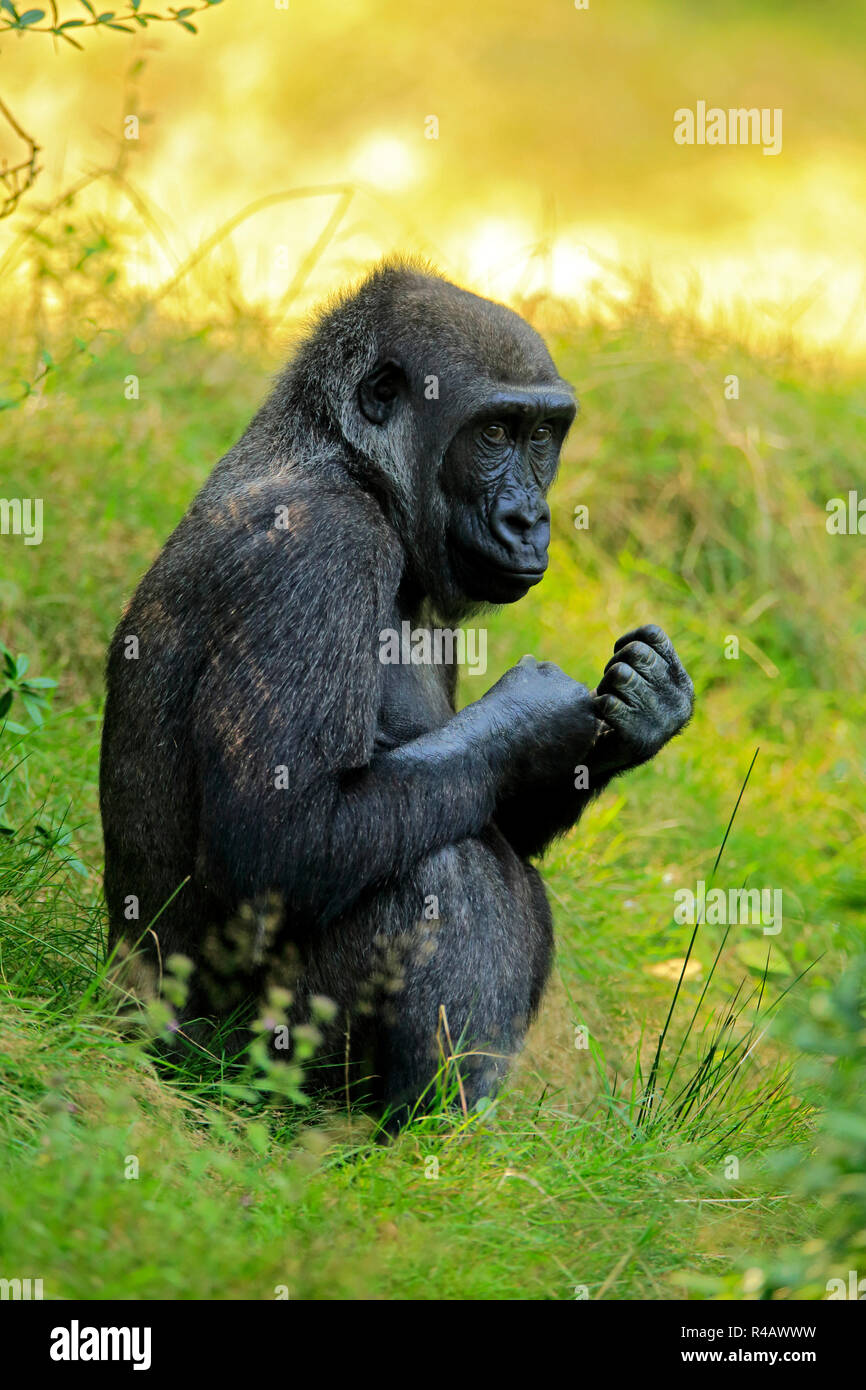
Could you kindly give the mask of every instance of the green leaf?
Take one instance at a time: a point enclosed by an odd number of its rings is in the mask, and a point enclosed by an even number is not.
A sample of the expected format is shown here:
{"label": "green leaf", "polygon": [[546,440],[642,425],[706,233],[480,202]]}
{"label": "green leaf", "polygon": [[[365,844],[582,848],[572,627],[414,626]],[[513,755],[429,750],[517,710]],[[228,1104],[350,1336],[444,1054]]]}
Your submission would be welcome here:
{"label": "green leaf", "polygon": [[40,726],[44,723],[41,707],[33,700],[22,694],[21,698],[25,709],[34,724]]}
{"label": "green leaf", "polygon": [[44,677],[33,677],[26,682],[28,689],[39,690],[56,688],[58,682],[52,678]]}
{"label": "green leaf", "polygon": [[765,970],[768,976],[785,975],[791,973],[790,967],[777,944],[770,947],[766,936],[740,941],[735,948],[735,955],[747,968],[762,976]]}
{"label": "green leaf", "polygon": [[842,1139],[852,1140],[857,1143],[866,1143],[866,1116],[853,1112],[826,1111],[821,1118],[821,1127]]}
{"label": "green leaf", "polygon": [[27,11],[19,17],[19,24],[23,26],[29,26],[37,23],[45,18],[45,11],[36,9]]}
{"label": "green leaf", "polygon": [[246,1131],[247,1137],[253,1149],[261,1156],[265,1156],[270,1148],[270,1138],[267,1127],[257,1122],[252,1122],[247,1125]]}
{"label": "green leaf", "polygon": [[7,690],[0,698],[0,721],[4,718],[12,704],[13,694],[11,690]]}
{"label": "green leaf", "polygon": [[19,653],[17,660],[17,669],[16,673],[18,678],[22,677],[25,673],[29,666],[29,657],[25,654]]}
{"label": "green leaf", "polygon": [[231,1083],[222,1083],[220,1088],[221,1092],[230,1098],[245,1101],[253,1101],[258,1100],[258,1096],[256,1092],[248,1087]]}

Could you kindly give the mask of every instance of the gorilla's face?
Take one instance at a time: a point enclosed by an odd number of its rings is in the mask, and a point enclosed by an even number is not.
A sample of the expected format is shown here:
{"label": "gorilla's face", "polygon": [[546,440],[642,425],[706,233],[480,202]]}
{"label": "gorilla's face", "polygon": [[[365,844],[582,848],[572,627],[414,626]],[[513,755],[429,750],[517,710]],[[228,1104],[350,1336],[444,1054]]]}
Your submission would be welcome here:
{"label": "gorilla's face", "polygon": [[577,410],[571,386],[560,378],[541,337],[516,312],[445,283],[407,271],[370,315],[376,327],[376,361],[359,382],[355,396],[359,425],[352,438],[371,468],[369,484],[395,522],[408,557],[408,573],[416,591],[432,599],[443,615],[459,617],[479,605],[515,602],[542,578],[546,566],[551,520],[545,497],[556,473],[562,442]]}
{"label": "gorilla's face", "polygon": [[467,422],[458,432],[445,455],[440,484],[448,504],[447,544],[456,587],[471,602],[498,604],[516,601],[541,579],[547,567],[550,532],[550,511],[545,498],[556,472],[563,440],[576,411],[572,397],[554,388],[536,387],[499,393],[486,402],[477,417]]}

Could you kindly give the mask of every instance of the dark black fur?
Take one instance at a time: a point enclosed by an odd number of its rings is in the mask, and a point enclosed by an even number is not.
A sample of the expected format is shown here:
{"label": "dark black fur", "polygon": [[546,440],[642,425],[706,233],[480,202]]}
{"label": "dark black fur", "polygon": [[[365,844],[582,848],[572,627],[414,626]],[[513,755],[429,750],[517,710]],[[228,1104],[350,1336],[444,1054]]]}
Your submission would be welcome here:
{"label": "dark black fur", "polygon": [[[220,462],[139,587],[116,632],[109,658],[101,785],[111,946],[136,941],[155,917],[154,934],[144,936],[137,989],[175,951],[198,964],[189,1013],[225,1013],[275,981],[294,990],[294,1020],[304,1019],[309,995],[328,995],[338,1006],[324,1049],[343,1057],[348,1034],[353,1071],[368,1070],[379,1100],[402,1118],[434,1074],[442,1007],[453,1042],[476,1050],[462,1067],[469,1104],[494,1090],[539,1003],[552,956],[551,919],[541,881],[528,860],[572,823],[612,774],[650,758],[691,713],[691,685],[664,633],[647,627],[622,639],[596,693],[547,663],[521,662],[478,702],[455,714],[453,666],[385,666],[378,659],[381,629],[451,624],[486,603],[515,601],[540,577],[547,560],[549,513],[545,501],[575,404],[539,336],[516,314],[411,266],[387,265],[322,315],[242,438]],[[590,767],[590,791],[574,791],[574,767]],[[274,785],[279,767],[288,768],[289,789]],[[139,639],[139,659],[127,659],[129,636]],[[138,917],[128,921],[130,894],[138,899]],[[438,920],[424,910],[436,898]]]}

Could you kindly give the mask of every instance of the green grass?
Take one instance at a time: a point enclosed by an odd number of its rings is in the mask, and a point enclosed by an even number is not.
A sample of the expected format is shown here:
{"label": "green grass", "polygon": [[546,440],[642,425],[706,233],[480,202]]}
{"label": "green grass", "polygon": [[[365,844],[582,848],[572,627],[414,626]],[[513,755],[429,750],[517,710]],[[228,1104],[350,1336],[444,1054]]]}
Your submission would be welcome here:
{"label": "green grass", "polygon": [[[527,651],[594,685],[618,635],[645,619],[668,628],[697,684],[697,711],[689,730],[654,763],[616,784],[550,856],[545,872],[557,916],[558,967],[541,1017],[503,1097],[483,1115],[434,1114],[385,1147],[360,1120],[246,1099],[235,1074],[214,1060],[158,1069],[142,1041],[114,1020],[100,985],[103,921],[96,784],[104,650],[123,603],[213,464],[243,428],[276,363],[252,352],[253,332],[183,335],[154,320],[102,335],[91,356],[51,343],[60,365],[21,407],[2,413],[2,493],[45,499],[45,538],[40,548],[2,537],[0,638],[60,685],[43,727],[0,736],[7,834],[0,835],[0,1067],[3,1073],[0,1274],[43,1277],[47,1297],[271,1298],[284,1285],[292,1298],[520,1298],[732,1296],[746,1290],[823,1295],[825,1279],[847,1271],[866,1223],[864,1142],[855,1099],[866,1077],[857,975],[838,983],[863,947],[866,748],[863,744],[866,562],[862,538],[826,535],[824,502],[863,483],[863,393],[838,370],[782,352],[771,362],[663,317],[650,302],[612,328],[557,319],[552,334],[560,370],[578,384],[583,406],[553,499],[554,546],[549,577],[524,603],[491,618],[488,675],[463,682],[470,699]],[[673,890],[707,880],[756,747],[760,750],[714,882],[783,889],[784,930],[768,938],[756,927],[699,927],[661,1054],[652,1108],[642,1102],[692,929],[673,922]],[[576,504],[590,506],[589,530],[572,527]],[[123,398],[128,373],[140,375],[140,400]],[[738,374],[741,399],[725,401],[722,383]],[[32,362],[18,343],[20,379],[33,379]],[[724,658],[728,635],[740,638],[739,660]]]}

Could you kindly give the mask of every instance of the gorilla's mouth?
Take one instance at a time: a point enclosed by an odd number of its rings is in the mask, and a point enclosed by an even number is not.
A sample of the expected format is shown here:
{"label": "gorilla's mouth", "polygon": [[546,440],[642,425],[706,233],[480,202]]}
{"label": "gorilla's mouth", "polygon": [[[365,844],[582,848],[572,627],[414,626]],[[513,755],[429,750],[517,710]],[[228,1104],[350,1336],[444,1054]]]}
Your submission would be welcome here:
{"label": "gorilla's mouth", "polygon": [[516,569],[506,566],[500,566],[493,573],[495,578],[507,584],[514,584],[526,589],[539,583],[546,572],[546,567],[531,570],[521,569]]}
{"label": "gorilla's mouth", "polygon": [[513,569],[507,566],[500,567],[499,573],[514,577],[515,579],[524,580],[530,584],[534,584],[540,581],[546,571],[547,565],[531,569]]}
{"label": "gorilla's mouth", "polygon": [[491,602],[506,602],[516,600],[542,579],[548,566],[548,555],[538,559],[533,566],[508,564],[500,552],[492,552],[482,547],[459,546],[459,578],[462,587],[468,598]]}

